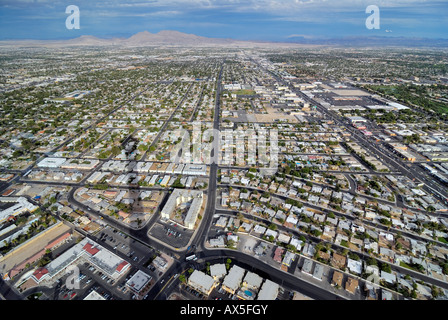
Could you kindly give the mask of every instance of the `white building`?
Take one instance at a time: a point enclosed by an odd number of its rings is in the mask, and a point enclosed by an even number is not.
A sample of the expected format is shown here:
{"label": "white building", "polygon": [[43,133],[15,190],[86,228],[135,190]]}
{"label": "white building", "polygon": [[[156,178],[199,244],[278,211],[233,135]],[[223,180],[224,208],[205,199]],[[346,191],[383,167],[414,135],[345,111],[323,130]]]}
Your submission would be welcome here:
{"label": "white building", "polygon": [[217,283],[214,278],[200,271],[196,270],[194,270],[192,274],[190,276],[188,280],[188,285],[195,289],[196,290],[201,292],[205,294],[205,295],[209,295],[211,292],[215,287]]}
{"label": "white building", "polygon": [[176,209],[182,206],[186,207],[189,205],[188,211],[182,224],[189,229],[193,229],[202,205],[203,201],[203,192],[201,191],[178,189],[174,189],[172,193],[164,207],[161,212],[162,218],[169,219],[173,220],[173,215]]}
{"label": "white building", "polygon": [[41,283],[43,281],[50,282],[64,275],[67,268],[82,259],[93,265],[103,273],[114,280],[118,279],[128,271],[130,264],[116,255],[95,242],[85,237],[83,240],[63,253],[44,267],[36,269],[32,276],[32,277],[37,283]]}
{"label": "white building", "polygon": [[257,300],[274,300],[277,298],[279,289],[279,285],[275,283],[270,280],[266,279],[262,286],[257,298]]}
{"label": "white building", "polygon": [[16,204],[4,210],[0,210],[0,224],[11,216],[15,216],[28,211],[32,212],[38,209],[38,206],[36,206],[29,202],[26,198],[22,197],[0,197],[0,202],[16,202]]}
{"label": "white building", "polygon": [[224,279],[222,286],[222,288],[230,293],[235,294],[236,290],[240,287],[243,277],[245,273],[245,269],[242,268],[236,265],[233,265],[226,277]]}
{"label": "white building", "polygon": [[225,276],[227,274],[227,270],[226,269],[225,264],[215,264],[210,266],[210,275],[216,280],[218,280]]}
{"label": "white building", "polygon": [[47,157],[38,163],[37,166],[41,168],[43,167],[50,168],[59,168],[66,160],[66,158],[59,158],[51,157]]}
{"label": "white building", "polygon": [[147,274],[140,270],[138,270],[126,283],[126,285],[131,291],[140,296],[146,292],[149,287],[150,282],[152,278],[151,276]]}
{"label": "white building", "polygon": [[185,166],[182,173],[185,175],[203,175],[203,176],[207,175],[206,172],[206,165],[194,164],[185,164]]}

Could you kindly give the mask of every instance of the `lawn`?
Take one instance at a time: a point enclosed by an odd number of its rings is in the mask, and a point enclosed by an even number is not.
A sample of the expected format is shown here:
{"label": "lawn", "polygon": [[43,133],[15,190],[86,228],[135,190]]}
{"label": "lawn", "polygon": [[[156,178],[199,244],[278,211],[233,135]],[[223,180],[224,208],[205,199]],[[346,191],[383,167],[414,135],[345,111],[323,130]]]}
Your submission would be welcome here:
{"label": "lawn", "polygon": [[254,95],[257,93],[253,90],[240,89],[242,90],[238,90],[234,92],[233,93],[237,95]]}

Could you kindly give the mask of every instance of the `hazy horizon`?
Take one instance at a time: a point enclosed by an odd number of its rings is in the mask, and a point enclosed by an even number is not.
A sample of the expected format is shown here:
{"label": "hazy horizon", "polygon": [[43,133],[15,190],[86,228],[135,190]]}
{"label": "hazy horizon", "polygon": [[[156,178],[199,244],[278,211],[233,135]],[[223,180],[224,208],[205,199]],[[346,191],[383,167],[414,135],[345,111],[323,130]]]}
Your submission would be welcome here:
{"label": "hazy horizon", "polygon": [[[391,1],[341,0],[337,1],[315,0],[158,0],[145,1],[141,0],[123,1],[115,0],[93,1],[83,0],[0,0],[0,40],[22,39],[35,40],[55,40],[72,39],[84,35],[94,36],[99,38],[128,37],[145,30],[154,33],[164,30],[172,30],[212,38],[229,38],[239,40],[274,41],[288,41],[293,38],[312,39],[324,39],[354,37],[370,37],[374,36],[440,39],[446,39],[448,6],[445,0],[407,0]],[[66,13],[66,8],[71,5],[78,6],[80,13],[80,29],[70,29],[66,28],[66,20],[70,14]],[[370,29],[366,28],[366,20],[370,14],[365,12],[369,5],[376,5],[380,11],[380,29]]]}

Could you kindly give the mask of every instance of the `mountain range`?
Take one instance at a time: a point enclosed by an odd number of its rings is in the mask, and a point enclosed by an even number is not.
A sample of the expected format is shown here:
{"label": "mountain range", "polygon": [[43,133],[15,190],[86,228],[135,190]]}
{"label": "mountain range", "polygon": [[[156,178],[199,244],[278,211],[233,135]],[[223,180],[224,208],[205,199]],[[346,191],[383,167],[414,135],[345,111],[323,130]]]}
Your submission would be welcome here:
{"label": "mountain range", "polygon": [[189,34],[171,30],[164,30],[157,33],[152,33],[145,31],[135,34],[128,38],[115,38],[105,39],[87,35],[81,36],[77,38],[65,40],[6,40],[0,41],[0,46],[45,46],[49,47],[70,46],[121,46],[134,47],[157,46],[188,46],[203,47],[208,46],[243,47],[276,47],[309,46],[323,45],[328,46],[379,47],[448,47],[448,39],[406,38],[408,37],[382,37],[378,36],[374,37],[350,37],[327,39],[323,39],[306,37],[291,37],[282,42],[258,41],[249,41],[218,38],[211,38]]}
{"label": "mountain range", "polygon": [[0,45],[33,46],[126,46],[133,47],[156,46],[164,45],[169,46],[232,46],[240,44],[245,44],[252,43],[249,41],[242,41],[230,39],[210,38],[169,30],[164,30],[157,33],[152,33],[145,31],[135,34],[128,38],[116,38],[104,39],[88,35],[84,35],[77,38],[65,40],[8,40],[0,41]]}

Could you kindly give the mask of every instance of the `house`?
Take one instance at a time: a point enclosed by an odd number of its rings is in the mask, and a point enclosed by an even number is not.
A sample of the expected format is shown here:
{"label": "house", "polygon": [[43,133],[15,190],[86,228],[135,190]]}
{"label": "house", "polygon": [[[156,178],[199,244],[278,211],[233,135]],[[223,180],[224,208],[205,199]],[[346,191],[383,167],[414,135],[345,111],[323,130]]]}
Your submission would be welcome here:
{"label": "house", "polygon": [[304,259],[304,262],[302,268],[302,272],[309,275],[312,275],[312,270],[314,263],[313,261],[308,259]]}
{"label": "house", "polygon": [[356,238],[353,236],[350,238],[350,242],[353,244],[354,244],[360,248],[363,247],[363,240]]}
{"label": "house", "polygon": [[273,239],[276,239],[278,235],[278,232],[270,229],[267,229],[265,233],[265,236],[269,239],[272,235]]}
{"label": "house", "polygon": [[355,260],[348,258],[347,261],[347,268],[348,268],[350,272],[357,273],[355,274],[361,275],[362,271],[362,262],[360,261]]}
{"label": "house", "polygon": [[293,261],[295,260],[296,254],[293,253],[289,251],[286,251],[286,253],[283,259],[282,264],[283,265],[287,267],[290,267]]}
{"label": "house", "polygon": [[309,257],[313,257],[315,252],[315,246],[313,244],[307,243],[306,243],[303,248],[302,254],[303,253],[305,255]]}
{"label": "house", "polygon": [[387,248],[383,247],[379,247],[380,250],[379,251],[380,256],[381,256],[391,262],[393,262],[395,258],[395,252]]}
{"label": "house", "polygon": [[346,282],[345,286],[345,290],[351,293],[351,294],[355,294],[356,289],[357,289],[359,284],[358,280],[353,278],[349,277]]}
{"label": "house", "polygon": [[344,269],[346,266],[346,262],[347,258],[344,256],[337,253],[333,253],[333,255],[331,261],[331,265],[336,267],[340,269]]}
{"label": "house", "polygon": [[331,256],[328,252],[320,251],[318,253],[318,257],[323,260],[328,261],[330,260]]}
{"label": "house", "polygon": [[379,270],[378,266],[374,265],[366,265],[365,268],[365,273],[368,274],[372,274],[378,276],[379,276]]}
{"label": "house", "polygon": [[277,247],[274,252],[274,255],[273,260],[279,263],[283,262],[282,261],[282,256],[285,250],[283,248],[279,247]]}
{"label": "house", "polygon": [[291,245],[295,247],[296,247],[297,251],[300,251],[302,248],[302,244],[304,243],[300,240],[296,238],[292,237],[290,242],[290,246]]}
{"label": "house", "polygon": [[365,285],[366,300],[376,300],[378,299],[375,287],[367,283]]}
{"label": "house", "polygon": [[313,274],[313,278],[318,279],[316,280],[322,281],[323,274],[324,270],[324,268],[321,264],[317,263],[316,262]]}
{"label": "house", "polygon": [[396,275],[383,271],[381,271],[380,276],[380,278],[386,281],[387,283],[392,284],[397,281]]}
{"label": "house", "polygon": [[333,273],[332,282],[331,280],[331,285],[334,286],[342,287],[343,274],[341,272],[335,271]]}

